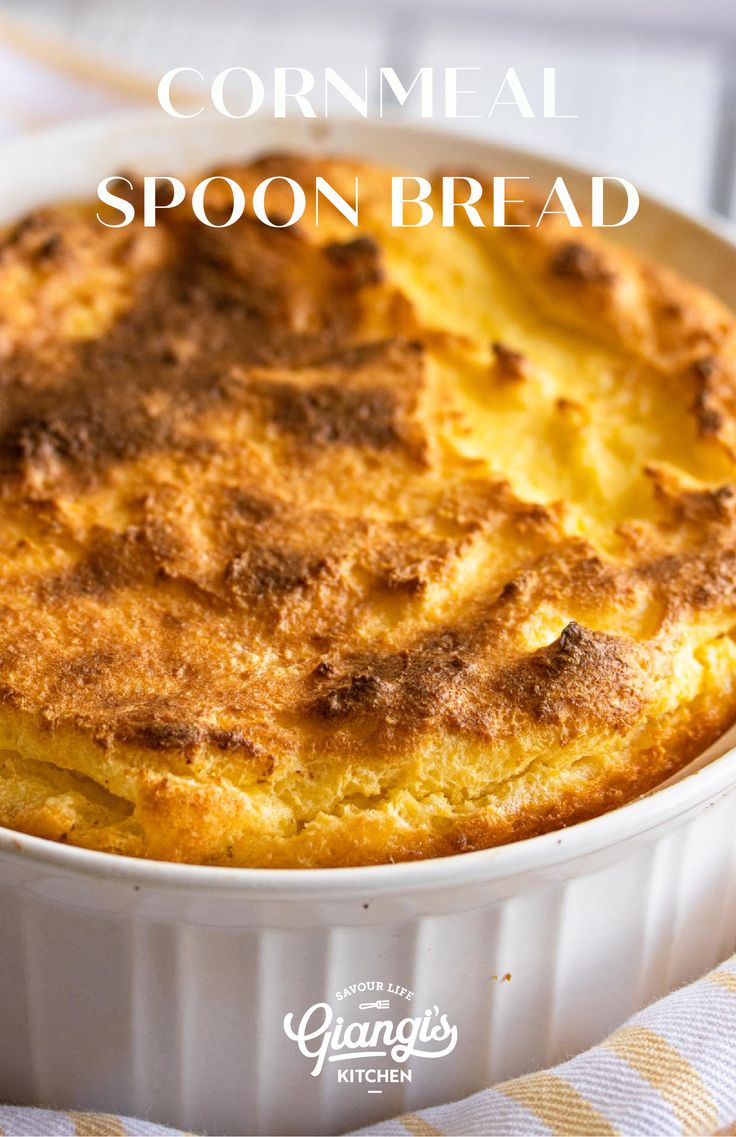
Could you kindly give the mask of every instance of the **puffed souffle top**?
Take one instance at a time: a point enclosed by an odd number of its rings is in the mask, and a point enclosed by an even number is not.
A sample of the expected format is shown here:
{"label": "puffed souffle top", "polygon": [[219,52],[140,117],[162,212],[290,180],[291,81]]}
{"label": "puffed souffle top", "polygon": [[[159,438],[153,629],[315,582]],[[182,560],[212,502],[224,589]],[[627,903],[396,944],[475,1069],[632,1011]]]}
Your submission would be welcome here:
{"label": "puffed souffle top", "polygon": [[44,208],[5,230],[0,242],[0,824],[30,834],[112,853],[212,865],[296,868],[371,864],[461,853],[525,838],[600,814],[652,789],[708,745],[736,719],[736,322],[703,290],[591,233],[525,204],[509,205],[509,219],[530,228],[475,228],[459,213],[455,227],[391,228],[387,171],[353,162],[281,154],[223,171],[249,189],[273,174],[313,184],[316,171],[349,196],[360,173],[360,228],[323,204],[290,228],[270,229],[249,213],[231,228],[209,228],[182,211],[162,212],[156,227],[105,228],[91,203]]}

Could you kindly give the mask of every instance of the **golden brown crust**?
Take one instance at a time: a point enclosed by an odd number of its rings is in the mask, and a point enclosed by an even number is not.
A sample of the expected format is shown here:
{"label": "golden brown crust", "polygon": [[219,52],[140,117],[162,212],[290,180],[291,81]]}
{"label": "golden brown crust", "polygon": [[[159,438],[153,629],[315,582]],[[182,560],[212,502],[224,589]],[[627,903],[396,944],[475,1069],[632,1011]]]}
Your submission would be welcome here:
{"label": "golden brown crust", "polygon": [[[104,230],[88,206],[63,206],[31,216],[5,233],[0,249],[0,823],[58,840],[132,855],[217,864],[291,866],[358,864],[447,854],[514,840],[603,812],[653,787],[723,731],[736,715],[736,323],[715,300],[667,272],[555,219],[532,229],[390,229],[385,214],[388,173],[361,167],[361,232],[336,215],[268,231],[250,216],[232,229],[212,230],[172,212],[157,229]],[[229,172],[248,188],[273,172],[309,182],[316,170],[351,191],[356,164],[281,155]]]}

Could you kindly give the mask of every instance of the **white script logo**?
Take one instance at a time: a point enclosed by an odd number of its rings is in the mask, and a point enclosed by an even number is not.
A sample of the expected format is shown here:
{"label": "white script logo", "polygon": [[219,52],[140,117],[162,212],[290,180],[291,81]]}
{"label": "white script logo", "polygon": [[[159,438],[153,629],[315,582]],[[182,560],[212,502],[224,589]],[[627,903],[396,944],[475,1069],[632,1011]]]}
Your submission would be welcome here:
{"label": "white script logo", "polygon": [[[447,1016],[434,1006],[426,1010],[423,1015],[403,1018],[398,1022],[385,1018],[346,1023],[342,1015],[335,1017],[332,1007],[326,1002],[315,1004],[305,1011],[296,1027],[294,1013],[286,1014],[283,1024],[286,1035],[298,1044],[299,1051],[306,1057],[315,1060],[310,1074],[315,1077],[321,1073],[326,1061],[333,1063],[388,1057],[400,1065],[412,1058],[440,1058],[452,1052],[457,1042],[457,1027],[449,1023]],[[389,1003],[363,1004],[359,1009],[375,1006],[381,1009]]]}

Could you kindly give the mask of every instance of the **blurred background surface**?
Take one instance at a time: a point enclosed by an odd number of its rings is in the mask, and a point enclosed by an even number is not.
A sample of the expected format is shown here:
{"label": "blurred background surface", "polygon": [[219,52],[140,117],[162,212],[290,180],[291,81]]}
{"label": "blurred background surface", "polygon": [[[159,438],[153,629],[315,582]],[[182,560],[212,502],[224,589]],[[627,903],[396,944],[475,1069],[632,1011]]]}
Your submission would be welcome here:
{"label": "blurred background surface", "polygon": [[[132,105],[155,105],[155,85],[163,72],[178,65],[196,67],[209,79],[226,66],[247,66],[266,76],[274,66],[301,66],[317,72],[330,65],[356,83],[364,67],[393,66],[408,83],[420,66],[480,67],[491,105],[499,74],[514,65],[531,97],[540,92],[542,67],[557,67],[559,111],[580,116],[564,120],[523,119],[514,107],[499,107],[492,117],[432,123],[566,158],[601,173],[627,176],[640,187],[692,212],[715,211],[736,220],[736,0],[473,0],[209,0],[0,0],[0,137],[60,120]],[[414,117],[416,108],[408,106],[399,114]]]}

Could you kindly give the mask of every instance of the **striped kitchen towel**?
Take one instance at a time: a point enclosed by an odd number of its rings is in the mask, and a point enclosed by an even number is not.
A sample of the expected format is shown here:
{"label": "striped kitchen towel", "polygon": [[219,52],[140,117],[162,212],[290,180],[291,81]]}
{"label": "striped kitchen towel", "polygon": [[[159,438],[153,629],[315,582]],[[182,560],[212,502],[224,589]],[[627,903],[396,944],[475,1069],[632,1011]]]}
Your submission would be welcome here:
{"label": "striped kitchen towel", "polygon": [[[449,1137],[453,1135],[499,1135],[526,1137],[553,1135],[623,1135],[627,1137],[668,1137],[672,1135],[736,1134],[736,955],[701,980],[666,997],[636,1015],[601,1044],[556,1067],[508,1081],[460,1101],[412,1113],[359,1131],[367,1137]],[[111,1115],[0,1106],[0,1132],[7,1137],[72,1135],[159,1135],[181,1133],[143,1121]]]}

